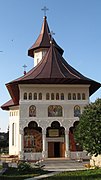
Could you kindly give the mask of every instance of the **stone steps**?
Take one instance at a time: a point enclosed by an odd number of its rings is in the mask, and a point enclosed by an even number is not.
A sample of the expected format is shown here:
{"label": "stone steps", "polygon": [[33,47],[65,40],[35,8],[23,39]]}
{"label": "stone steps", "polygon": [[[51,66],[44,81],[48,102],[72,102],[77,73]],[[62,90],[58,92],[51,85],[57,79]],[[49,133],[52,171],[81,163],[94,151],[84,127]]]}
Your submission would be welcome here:
{"label": "stone steps", "polygon": [[52,169],[50,170],[61,169],[70,169],[68,170],[72,169],[70,170],[77,169],[85,169],[85,164],[88,164],[90,162],[88,161],[79,161],[73,160],[63,159],[59,158],[61,159],[48,159],[50,158],[46,159],[42,162],[41,163],[42,166],[44,166],[44,169],[48,170]]}

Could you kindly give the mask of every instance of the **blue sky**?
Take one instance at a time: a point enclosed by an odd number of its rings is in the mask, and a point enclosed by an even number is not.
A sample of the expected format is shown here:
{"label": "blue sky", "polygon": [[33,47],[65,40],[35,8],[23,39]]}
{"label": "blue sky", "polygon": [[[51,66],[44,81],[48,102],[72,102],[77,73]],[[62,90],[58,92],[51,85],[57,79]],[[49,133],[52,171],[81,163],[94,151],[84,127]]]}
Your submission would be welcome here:
{"label": "blue sky", "polygon": [[[55,35],[54,37],[56,41],[64,50],[63,56],[68,62],[72,66],[84,75],[96,81],[101,82],[101,0],[0,0],[0,51],[4,51],[0,53],[0,105],[4,104],[4,103],[10,99],[10,97],[5,85],[7,83],[23,75],[23,65],[26,63],[28,72],[33,66],[33,59],[27,56],[27,51],[35,41],[38,36],[40,32],[43,19],[43,11],[40,10],[45,6],[50,9],[47,12],[47,19],[50,29],[54,31]],[[8,112],[0,110],[0,125],[1,131],[6,131],[8,126]],[[94,101],[101,96],[101,87],[95,94],[91,96],[90,100]]]}

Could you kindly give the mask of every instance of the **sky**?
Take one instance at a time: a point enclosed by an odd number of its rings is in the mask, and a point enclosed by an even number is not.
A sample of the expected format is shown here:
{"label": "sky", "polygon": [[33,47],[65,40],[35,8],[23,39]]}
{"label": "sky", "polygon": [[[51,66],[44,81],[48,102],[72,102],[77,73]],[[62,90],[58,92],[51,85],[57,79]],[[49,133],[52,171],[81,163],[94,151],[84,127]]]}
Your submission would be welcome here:
{"label": "sky", "polygon": [[[27,55],[28,50],[36,40],[40,32],[43,21],[44,12],[41,10],[45,5],[49,10],[46,12],[48,24],[50,29],[55,33],[54,38],[59,45],[65,50],[63,56],[68,63],[85,76],[94,80],[101,83],[101,0],[0,0],[0,106],[2,105],[10,99],[10,96],[6,87],[5,84],[23,75],[23,65],[26,64],[27,66],[27,72],[33,67],[34,63],[34,59]],[[8,111],[4,111],[0,109],[0,132],[6,132],[8,127],[9,121],[8,122],[9,116]],[[101,88],[90,97],[90,101],[93,102],[98,98],[101,98]]]}

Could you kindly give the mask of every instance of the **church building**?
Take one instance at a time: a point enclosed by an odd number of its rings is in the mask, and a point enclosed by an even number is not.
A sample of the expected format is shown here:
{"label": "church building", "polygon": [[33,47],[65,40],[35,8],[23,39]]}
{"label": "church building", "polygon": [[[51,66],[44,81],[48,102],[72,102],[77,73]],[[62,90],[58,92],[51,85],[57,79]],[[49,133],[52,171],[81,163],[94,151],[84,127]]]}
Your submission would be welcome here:
{"label": "church building", "polygon": [[67,61],[63,57],[63,49],[57,44],[50,31],[47,20],[47,16],[44,16],[41,31],[37,39],[33,45],[28,50],[28,55],[34,59],[34,67],[28,72],[25,71],[23,76],[6,84],[8,90],[11,97],[11,99],[0,107],[4,110],[9,111],[9,155],[18,155],[21,160],[25,159],[30,160],[34,160],[46,158],[58,158],[76,158],[78,152],[82,158],[86,158],[86,154],[83,150],[75,140],[73,134],[75,127],[79,122],[79,117],[82,113],[84,108],[89,102],[89,97],[94,93],[100,88],[101,84],[97,82],[86,77],[69,65]]}

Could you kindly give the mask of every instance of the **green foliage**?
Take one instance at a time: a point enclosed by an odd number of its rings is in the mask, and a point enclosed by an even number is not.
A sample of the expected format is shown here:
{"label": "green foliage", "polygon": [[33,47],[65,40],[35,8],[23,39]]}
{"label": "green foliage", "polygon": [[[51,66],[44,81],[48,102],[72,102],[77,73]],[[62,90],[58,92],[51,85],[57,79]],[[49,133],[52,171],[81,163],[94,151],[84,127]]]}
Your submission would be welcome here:
{"label": "green foliage", "polygon": [[24,174],[33,173],[33,169],[29,163],[25,162],[21,162],[18,166],[18,170],[19,174],[23,174],[24,172]]}
{"label": "green foliage", "polygon": [[97,99],[95,102],[90,104],[86,106],[81,116],[80,117],[80,121],[76,128],[75,134],[75,138],[78,143],[79,141],[79,143],[83,148],[84,149],[90,154],[93,155],[94,153],[97,157],[98,154],[101,154],[101,99]]}

